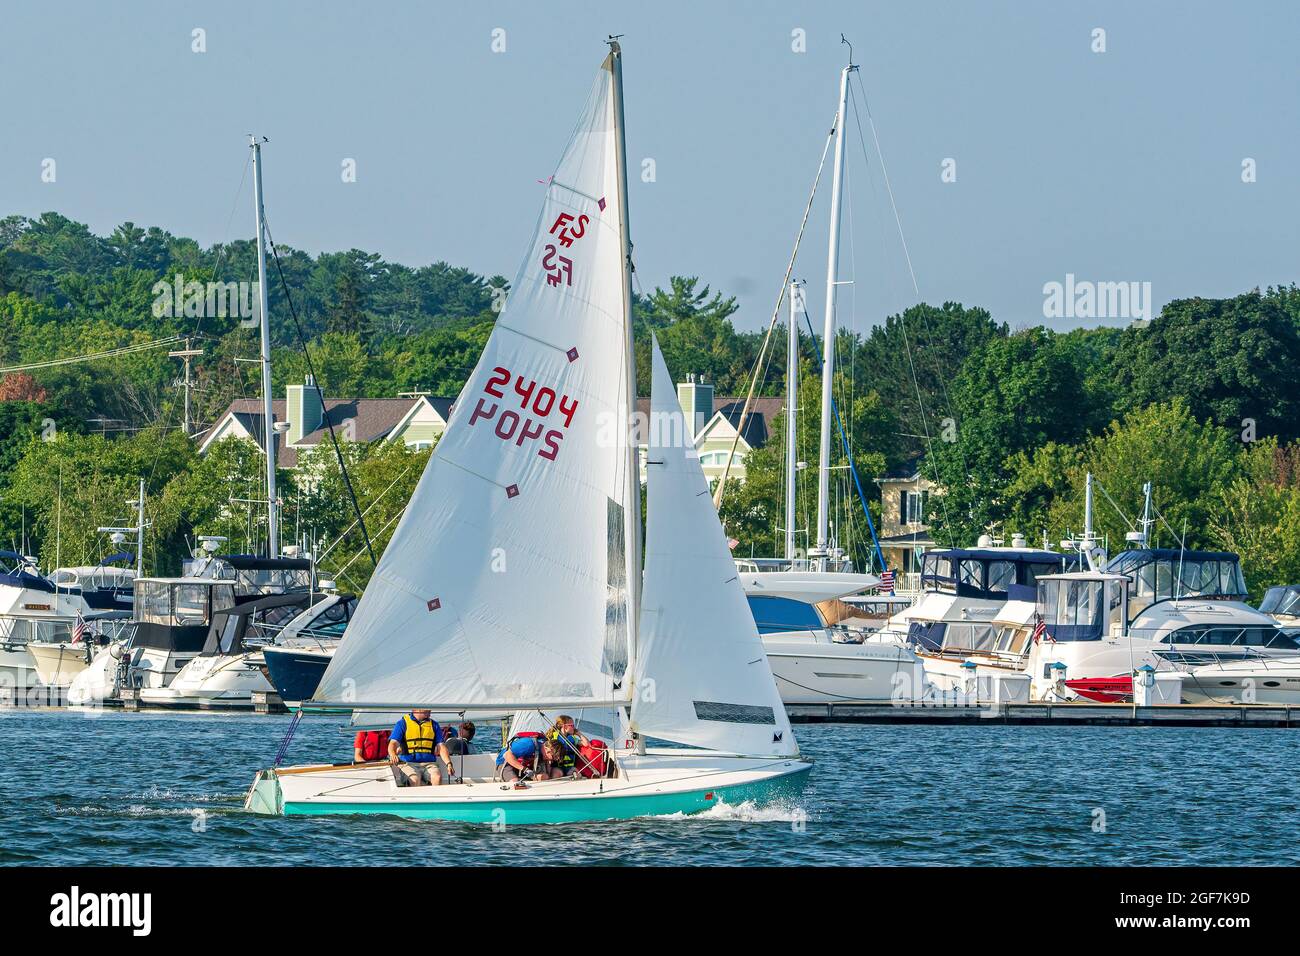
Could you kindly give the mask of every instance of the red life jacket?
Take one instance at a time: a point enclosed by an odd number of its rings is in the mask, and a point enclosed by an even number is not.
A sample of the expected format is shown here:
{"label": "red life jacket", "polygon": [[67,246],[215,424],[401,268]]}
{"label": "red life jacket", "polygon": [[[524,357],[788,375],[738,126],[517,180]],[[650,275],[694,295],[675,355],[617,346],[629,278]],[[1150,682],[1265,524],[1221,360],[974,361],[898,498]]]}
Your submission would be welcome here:
{"label": "red life jacket", "polygon": [[580,747],[577,765],[577,773],[583,777],[592,778],[605,776],[607,768],[607,746],[601,739],[592,739],[589,743]]}
{"label": "red life jacket", "polygon": [[368,762],[386,759],[389,739],[391,735],[391,731],[365,731],[360,734],[361,739],[360,747],[363,760]]}

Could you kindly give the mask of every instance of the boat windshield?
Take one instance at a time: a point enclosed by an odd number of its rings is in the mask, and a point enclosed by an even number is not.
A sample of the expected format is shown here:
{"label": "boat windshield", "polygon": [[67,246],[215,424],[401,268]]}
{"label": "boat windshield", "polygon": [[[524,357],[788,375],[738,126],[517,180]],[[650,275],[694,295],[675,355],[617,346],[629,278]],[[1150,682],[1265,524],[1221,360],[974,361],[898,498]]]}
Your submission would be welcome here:
{"label": "boat windshield", "polygon": [[921,586],[923,590],[952,593],[960,596],[1004,600],[1011,596],[1025,600],[1033,600],[1033,589],[1039,576],[1059,573],[1067,569],[1064,556],[1053,552],[1027,549],[946,549],[927,553],[922,558]]}
{"label": "boat windshield", "polygon": [[1266,591],[1258,609],[1263,613],[1273,616],[1300,616],[1300,585],[1273,586]]}
{"label": "boat windshield", "polygon": [[1238,556],[1229,552],[1206,552],[1172,549],[1134,549],[1115,556],[1107,565],[1106,571],[1127,576],[1130,581],[1130,615],[1135,617],[1140,611],[1158,601],[1176,598],[1196,597],[1240,600],[1247,594]]}

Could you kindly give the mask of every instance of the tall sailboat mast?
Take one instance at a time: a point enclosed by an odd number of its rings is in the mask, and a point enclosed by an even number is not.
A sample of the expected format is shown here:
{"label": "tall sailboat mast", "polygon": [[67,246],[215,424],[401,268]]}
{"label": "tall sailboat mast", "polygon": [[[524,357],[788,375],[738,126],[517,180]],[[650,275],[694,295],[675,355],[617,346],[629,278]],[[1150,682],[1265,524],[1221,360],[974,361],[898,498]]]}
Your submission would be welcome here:
{"label": "tall sailboat mast", "polygon": [[788,335],[786,423],[786,445],[785,558],[794,562],[797,550],[795,530],[796,526],[795,499],[797,472],[797,419],[799,336],[798,314],[803,305],[802,283],[796,280],[791,283],[789,292],[790,306]]}
{"label": "tall sailboat mast", "polygon": [[628,634],[628,659],[625,673],[630,681],[637,655],[637,635],[639,624],[642,564],[641,553],[641,514],[640,475],[638,447],[631,431],[637,396],[632,304],[632,246],[629,227],[626,148],[621,48],[615,36],[608,39],[610,52],[604,64],[611,74],[613,115],[615,130],[619,225],[621,243],[627,401],[625,427],[627,432],[626,485],[624,516],[625,567],[627,596]]}
{"label": "tall sailboat mast", "polygon": [[254,186],[261,345],[261,367],[268,517],[268,557],[276,557],[279,551],[279,535],[276,481],[276,444],[272,403],[271,352],[265,248],[265,234],[260,143],[255,135],[250,134],[250,144],[253,151]]}
{"label": "tall sailboat mast", "polygon": [[815,557],[817,570],[826,571],[829,546],[829,474],[833,411],[832,405],[835,352],[835,306],[838,277],[841,189],[843,172],[844,130],[849,75],[858,68],[851,62],[842,71],[837,115],[834,133],[836,137],[833,170],[823,344],[823,355],[816,547],[809,553]]}

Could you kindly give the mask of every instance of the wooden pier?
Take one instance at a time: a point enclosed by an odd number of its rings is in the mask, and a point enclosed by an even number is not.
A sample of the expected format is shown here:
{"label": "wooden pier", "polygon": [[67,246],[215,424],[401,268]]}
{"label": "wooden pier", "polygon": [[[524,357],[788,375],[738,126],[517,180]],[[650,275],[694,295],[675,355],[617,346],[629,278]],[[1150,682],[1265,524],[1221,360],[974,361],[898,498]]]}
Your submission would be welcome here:
{"label": "wooden pier", "polygon": [[962,706],[917,705],[884,702],[878,703],[788,704],[786,710],[792,723],[979,725],[1096,726],[1154,726],[1300,728],[1300,709],[1284,705],[1208,705],[1196,704],[1137,706],[1131,704],[1079,703],[1009,703]]}

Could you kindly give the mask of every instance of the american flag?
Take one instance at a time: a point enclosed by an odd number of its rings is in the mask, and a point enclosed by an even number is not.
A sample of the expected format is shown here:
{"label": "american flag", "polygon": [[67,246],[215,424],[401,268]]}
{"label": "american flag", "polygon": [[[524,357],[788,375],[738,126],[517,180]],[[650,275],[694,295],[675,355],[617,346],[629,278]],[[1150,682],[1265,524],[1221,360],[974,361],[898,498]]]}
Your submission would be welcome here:
{"label": "american flag", "polygon": [[86,623],[80,611],[78,611],[72,633],[71,643],[75,645],[79,643],[84,639],[86,628]]}
{"label": "american flag", "polygon": [[1036,645],[1045,634],[1045,621],[1040,618],[1036,622],[1032,632],[1032,640]]}
{"label": "american flag", "polygon": [[894,572],[889,569],[885,569],[880,576],[880,588],[887,591],[892,594],[894,592],[895,582]]}

